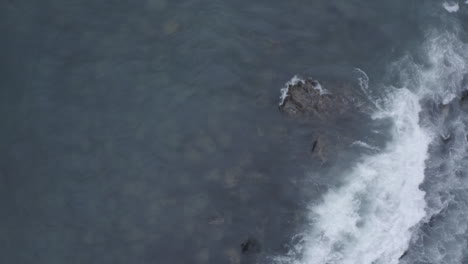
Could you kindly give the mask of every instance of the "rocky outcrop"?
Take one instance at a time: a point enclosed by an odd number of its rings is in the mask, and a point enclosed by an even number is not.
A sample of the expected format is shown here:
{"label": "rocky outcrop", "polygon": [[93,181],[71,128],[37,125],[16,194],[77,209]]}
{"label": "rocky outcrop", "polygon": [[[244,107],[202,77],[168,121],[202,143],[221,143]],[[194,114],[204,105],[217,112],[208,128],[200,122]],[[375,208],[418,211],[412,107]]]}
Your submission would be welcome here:
{"label": "rocky outcrop", "polygon": [[[281,89],[281,94],[279,106],[279,110],[291,116],[312,116],[324,119],[342,114],[349,110],[353,105],[351,100],[347,97],[329,90],[321,82],[311,79],[303,80],[296,76],[287,83],[285,87]],[[342,89],[344,92],[350,89]]]}

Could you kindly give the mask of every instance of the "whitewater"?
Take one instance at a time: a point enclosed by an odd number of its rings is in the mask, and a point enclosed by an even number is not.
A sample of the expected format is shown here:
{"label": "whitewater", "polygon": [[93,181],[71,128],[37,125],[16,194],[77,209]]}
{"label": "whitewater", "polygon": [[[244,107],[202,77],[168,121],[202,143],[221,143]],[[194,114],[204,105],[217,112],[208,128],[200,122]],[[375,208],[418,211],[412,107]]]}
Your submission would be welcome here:
{"label": "whitewater", "polygon": [[[448,249],[440,250],[442,243],[434,243],[432,258],[426,250],[417,250],[418,244],[427,243],[421,240],[424,235],[424,229],[434,216],[447,208],[447,201],[441,202],[440,192],[451,187],[446,184],[434,184],[427,193],[421,186],[425,181],[425,176],[431,154],[431,147],[440,143],[441,139],[448,141],[448,135],[455,136],[464,148],[455,153],[466,153],[466,131],[464,123],[458,119],[458,134],[448,134],[444,121],[444,116],[432,111],[434,107],[442,107],[460,100],[463,89],[464,76],[467,72],[468,50],[457,34],[445,32],[428,32],[425,42],[420,46],[423,56],[422,62],[418,62],[409,54],[388,67],[388,74],[398,76],[398,85],[378,87],[386,92],[379,99],[369,98],[377,106],[372,116],[373,120],[386,119],[392,121],[391,138],[385,148],[375,154],[364,155],[358,163],[343,173],[343,183],[337,188],[330,189],[321,199],[310,206],[309,217],[309,224],[303,233],[298,235],[301,239],[287,256],[275,259],[277,263],[309,264],[381,264],[414,263],[418,260],[423,260],[427,263],[462,263],[464,241],[457,252],[447,261]],[[450,237],[458,234],[443,233],[443,237],[450,242]],[[366,85],[362,90],[369,90],[367,74],[367,82],[360,81],[360,85]],[[466,155],[462,154],[456,157],[460,163]],[[410,247],[416,248],[413,253],[408,251]]]}

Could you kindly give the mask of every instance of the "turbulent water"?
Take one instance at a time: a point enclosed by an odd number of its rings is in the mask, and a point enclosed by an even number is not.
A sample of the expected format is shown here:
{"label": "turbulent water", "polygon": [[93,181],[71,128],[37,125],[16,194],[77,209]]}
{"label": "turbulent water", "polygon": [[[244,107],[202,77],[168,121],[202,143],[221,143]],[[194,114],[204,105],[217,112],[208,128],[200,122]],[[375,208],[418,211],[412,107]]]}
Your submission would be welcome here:
{"label": "turbulent water", "polygon": [[[468,263],[467,240],[468,231],[466,166],[468,145],[466,109],[464,93],[467,89],[468,63],[468,45],[461,41],[459,24],[449,24],[444,30],[430,29],[418,51],[419,63],[409,54],[388,67],[386,71],[396,76],[399,81],[397,86],[384,87],[385,93],[379,100],[366,94],[377,106],[372,119],[388,118],[392,121],[391,139],[383,150],[376,154],[364,156],[358,163],[342,173],[344,179],[342,185],[327,192],[319,202],[312,203],[310,210],[310,224],[300,236],[300,241],[287,257],[278,257],[278,263],[343,264],[447,263]],[[458,11],[458,5],[443,3],[444,8],[450,13]],[[368,91],[367,82],[361,82],[364,90]],[[357,143],[367,145],[365,141]]]}

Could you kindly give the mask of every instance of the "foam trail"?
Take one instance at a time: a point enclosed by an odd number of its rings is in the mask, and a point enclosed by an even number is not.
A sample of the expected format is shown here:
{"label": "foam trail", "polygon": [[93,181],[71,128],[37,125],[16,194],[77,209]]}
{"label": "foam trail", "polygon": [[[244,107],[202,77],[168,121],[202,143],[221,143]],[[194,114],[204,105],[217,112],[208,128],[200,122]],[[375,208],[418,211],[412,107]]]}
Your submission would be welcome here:
{"label": "foam trail", "polygon": [[369,83],[370,79],[366,72],[359,68],[354,68],[354,70],[358,72],[361,76],[359,77],[358,78],[359,85],[364,94],[369,101],[378,109],[380,109],[379,102],[372,94],[370,89],[369,88]]}
{"label": "foam trail", "polygon": [[351,144],[351,146],[356,146],[366,148],[372,150],[378,151],[381,149],[377,148],[379,147],[373,146],[365,142],[358,140],[360,141],[356,141]]}
{"label": "foam trail", "polygon": [[369,82],[370,78],[368,76],[363,70],[359,68],[355,68],[356,71],[362,75],[363,76],[358,78],[360,86],[362,90],[365,94],[367,97],[371,99],[371,97],[369,93]]}

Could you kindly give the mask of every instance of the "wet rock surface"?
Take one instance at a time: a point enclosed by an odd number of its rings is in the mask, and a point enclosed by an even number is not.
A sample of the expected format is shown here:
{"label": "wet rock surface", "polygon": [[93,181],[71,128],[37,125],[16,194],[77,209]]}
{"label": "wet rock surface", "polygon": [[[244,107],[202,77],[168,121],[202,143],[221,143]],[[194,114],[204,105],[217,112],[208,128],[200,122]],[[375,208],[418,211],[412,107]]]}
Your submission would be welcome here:
{"label": "wet rock surface", "polygon": [[[346,89],[345,84],[330,84],[309,78],[305,80],[296,80],[287,84],[287,87],[283,88],[282,100],[279,105],[279,110],[291,116],[303,116],[316,117],[322,119],[326,119],[335,118],[351,110],[356,110],[353,104],[353,96],[344,93],[350,89]],[[334,87],[333,91],[327,87]],[[339,90],[339,92],[334,92],[335,90]]]}

